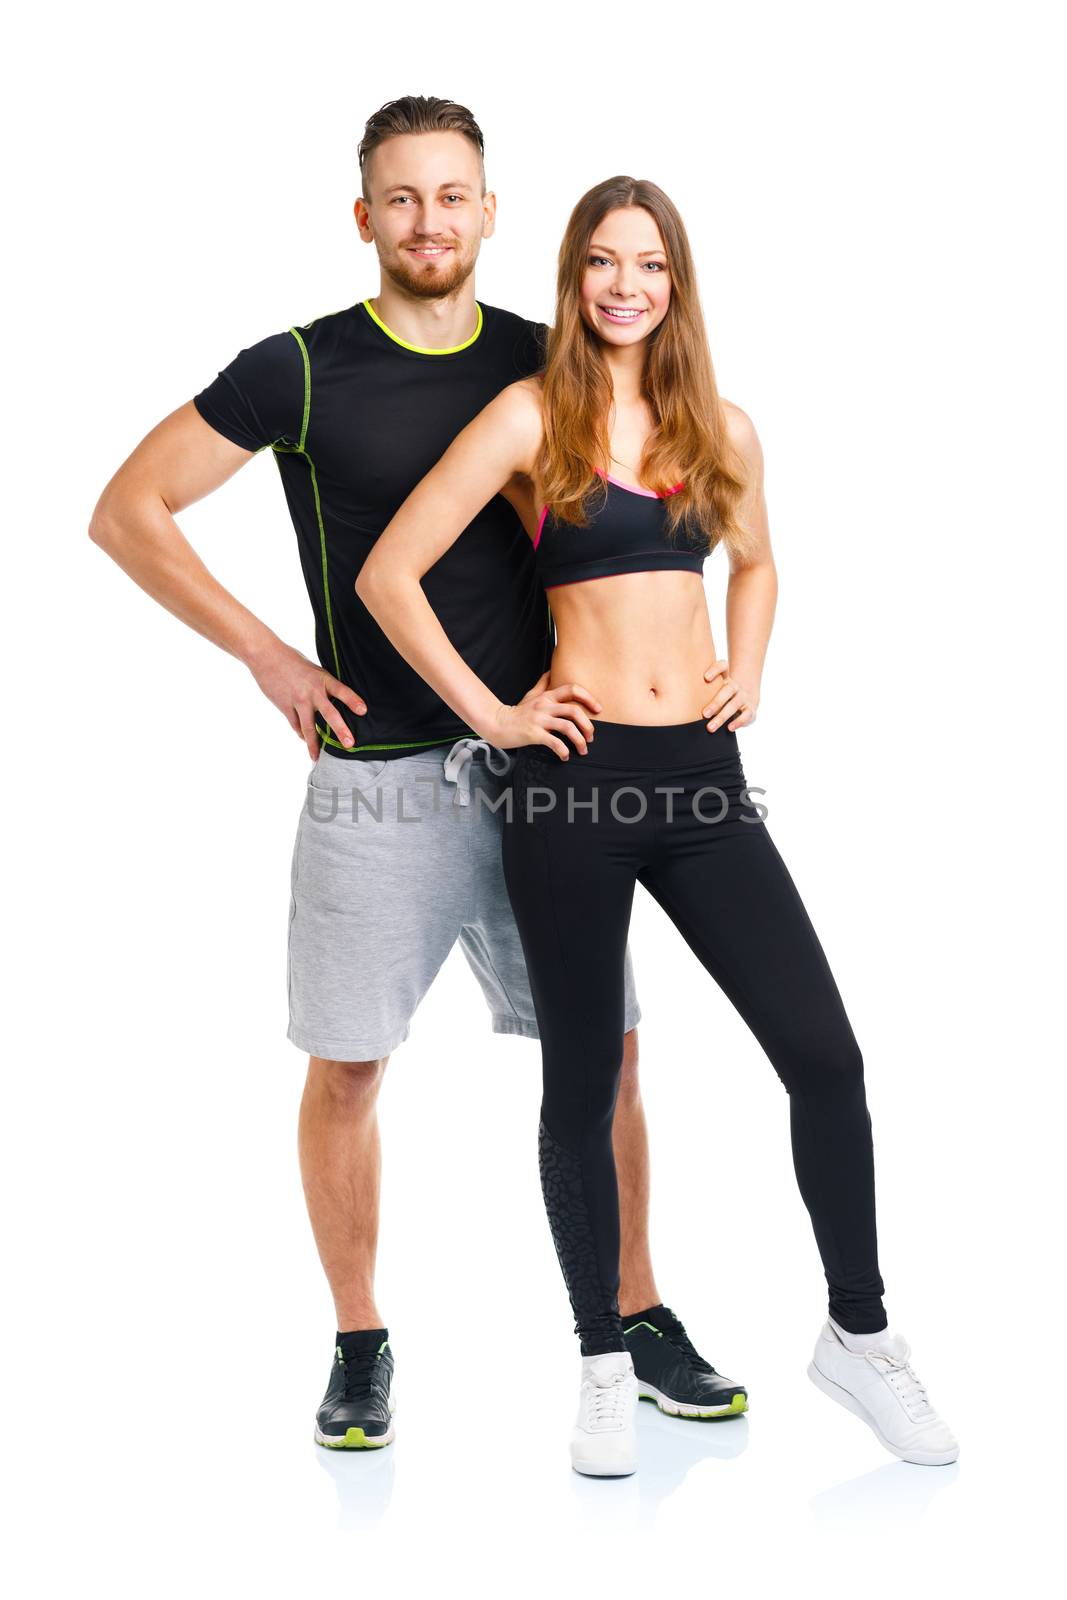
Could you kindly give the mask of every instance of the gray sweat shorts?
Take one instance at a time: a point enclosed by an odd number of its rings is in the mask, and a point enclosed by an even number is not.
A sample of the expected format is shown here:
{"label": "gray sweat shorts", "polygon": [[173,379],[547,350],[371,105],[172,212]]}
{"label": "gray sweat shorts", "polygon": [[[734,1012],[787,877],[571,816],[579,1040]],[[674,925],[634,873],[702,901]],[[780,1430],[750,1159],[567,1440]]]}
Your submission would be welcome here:
{"label": "gray sweat shorts", "polygon": [[[309,777],[292,859],[287,968],[290,1040],[304,1052],[332,1060],[373,1060],[389,1053],[408,1036],[411,1018],[457,940],[486,997],[493,1031],[538,1039],[538,1030],[520,938],[506,890],[501,859],[502,796],[509,783],[510,757],[485,741],[466,736],[452,744],[386,761],[339,758],[323,748]],[[625,1028],[628,1032],[640,1019],[628,949],[625,970]]]}

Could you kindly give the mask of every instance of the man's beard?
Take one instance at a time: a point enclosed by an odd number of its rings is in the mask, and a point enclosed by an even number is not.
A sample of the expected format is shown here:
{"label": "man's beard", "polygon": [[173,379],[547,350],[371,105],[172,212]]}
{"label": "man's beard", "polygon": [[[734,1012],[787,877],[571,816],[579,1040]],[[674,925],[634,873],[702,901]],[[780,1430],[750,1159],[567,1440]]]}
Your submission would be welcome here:
{"label": "man's beard", "polygon": [[475,256],[460,256],[458,246],[453,245],[451,262],[448,268],[440,267],[431,273],[419,270],[410,264],[405,250],[399,250],[394,259],[381,261],[382,270],[398,288],[416,298],[435,299],[445,298],[458,290],[474,270]]}

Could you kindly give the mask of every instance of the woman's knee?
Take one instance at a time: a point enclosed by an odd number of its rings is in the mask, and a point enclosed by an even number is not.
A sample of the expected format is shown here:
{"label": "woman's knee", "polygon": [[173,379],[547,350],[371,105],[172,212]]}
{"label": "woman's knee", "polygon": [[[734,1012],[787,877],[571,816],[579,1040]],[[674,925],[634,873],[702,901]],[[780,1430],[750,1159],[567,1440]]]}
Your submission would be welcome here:
{"label": "woman's knee", "polygon": [[543,1044],[543,1085],[542,1116],[554,1138],[576,1149],[598,1129],[606,1130],[609,1138],[620,1081],[624,1054],[622,1036],[589,1043],[578,1034],[570,1040],[570,1048],[558,1052]]}
{"label": "woman's knee", "polygon": [[860,1047],[850,1028],[844,1029],[836,1028],[818,1035],[811,1036],[798,1043],[795,1039],[775,1063],[788,1092],[796,1092],[831,1100],[848,1099],[864,1091],[864,1062]]}

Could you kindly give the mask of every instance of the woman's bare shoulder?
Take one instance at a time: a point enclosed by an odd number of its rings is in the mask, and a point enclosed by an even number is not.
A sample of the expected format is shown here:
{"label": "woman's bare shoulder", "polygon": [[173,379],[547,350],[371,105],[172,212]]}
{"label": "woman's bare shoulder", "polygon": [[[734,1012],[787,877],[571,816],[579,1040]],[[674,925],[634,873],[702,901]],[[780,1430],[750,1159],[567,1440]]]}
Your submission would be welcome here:
{"label": "woman's bare shoulder", "polygon": [[741,407],[726,399],[719,397],[727,427],[728,436],[732,445],[750,465],[757,466],[762,458],[761,444],[754,424],[750,416]]}
{"label": "woman's bare shoulder", "polygon": [[505,387],[491,403],[495,426],[506,432],[516,460],[523,464],[520,470],[529,471],[532,467],[543,440],[543,414],[540,382],[535,376],[521,379]]}
{"label": "woman's bare shoulder", "polygon": [[507,386],[501,393],[511,396],[511,403],[517,407],[524,407],[533,412],[540,424],[542,417],[542,379],[539,373],[518,380]]}

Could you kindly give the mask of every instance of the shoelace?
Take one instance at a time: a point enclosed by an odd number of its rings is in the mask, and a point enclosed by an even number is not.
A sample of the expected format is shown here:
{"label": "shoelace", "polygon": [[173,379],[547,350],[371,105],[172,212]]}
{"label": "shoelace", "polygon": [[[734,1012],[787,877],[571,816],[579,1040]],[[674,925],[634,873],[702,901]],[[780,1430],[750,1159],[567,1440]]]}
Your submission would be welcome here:
{"label": "shoelace", "polygon": [[674,1318],[673,1322],[662,1331],[667,1339],[684,1353],[690,1365],[696,1370],[709,1374],[716,1374],[716,1370],[702,1357],[698,1354],[687,1335],[684,1327],[678,1319]]}
{"label": "shoelace", "polygon": [[626,1405],[626,1386],[630,1375],[625,1372],[620,1372],[605,1380],[586,1379],[583,1386],[586,1391],[586,1409],[589,1428],[593,1430],[618,1426],[624,1420]]}
{"label": "shoelace", "polygon": [[344,1397],[346,1401],[367,1396],[371,1390],[371,1377],[377,1361],[377,1352],[371,1351],[351,1356],[341,1363],[343,1372],[344,1388]]}
{"label": "shoelace", "polygon": [[[887,1379],[900,1399],[911,1420],[923,1420],[934,1414],[926,1389],[906,1359],[893,1356],[884,1351],[867,1350],[866,1357]],[[883,1371],[882,1362],[887,1370]]]}

